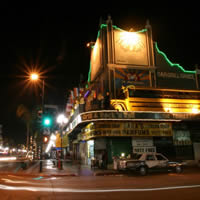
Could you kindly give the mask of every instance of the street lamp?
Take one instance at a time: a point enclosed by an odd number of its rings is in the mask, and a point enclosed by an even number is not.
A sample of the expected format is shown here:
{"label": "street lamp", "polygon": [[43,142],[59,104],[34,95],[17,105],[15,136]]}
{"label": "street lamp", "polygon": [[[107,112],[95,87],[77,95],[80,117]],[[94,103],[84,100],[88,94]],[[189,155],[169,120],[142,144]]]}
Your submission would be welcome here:
{"label": "street lamp", "polygon": [[[39,73],[35,72],[32,72],[30,75],[30,80],[34,82],[36,82],[41,81]],[[42,95],[41,93],[42,99],[42,112],[44,108],[44,88],[45,82],[44,84],[44,79],[42,79]]]}
{"label": "street lamp", "polygon": [[60,130],[61,144],[61,157],[60,155],[61,159],[59,159],[60,164],[60,168],[58,168],[62,170],[63,168],[62,159],[63,161],[63,147],[62,143],[63,135],[63,130],[64,126],[68,121],[68,120],[65,116],[64,114],[60,114],[60,116],[59,114],[57,118],[57,122],[59,125]]}
{"label": "street lamp", "polygon": [[[41,81],[41,79],[40,74],[36,72],[33,72],[29,74],[29,77],[31,81],[36,82]],[[43,115],[44,111],[44,84],[45,86],[44,81],[44,79],[42,79],[42,95],[41,93],[42,101],[41,112]],[[41,145],[40,160],[40,167],[39,171],[42,172],[42,161],[43,157],[42,159],[43,149],[43,141],[41,141]]]}
{"label": "street lamp", "polygon": [[34,81],[38,80],[39,76],[37,73],[31,73],[30,78],[32,78],[30,79]]}

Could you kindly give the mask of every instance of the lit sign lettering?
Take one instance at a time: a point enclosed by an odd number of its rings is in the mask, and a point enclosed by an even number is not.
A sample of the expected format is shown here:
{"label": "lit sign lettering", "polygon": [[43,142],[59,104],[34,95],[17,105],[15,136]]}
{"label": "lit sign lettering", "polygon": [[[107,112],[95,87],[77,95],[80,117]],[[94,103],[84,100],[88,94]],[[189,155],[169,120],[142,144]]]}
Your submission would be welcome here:
{"label": "lit sign lettering", "polygon": [[126,123],[118,122],[96,122],[96,123],[89,125],[88,126],[85,130],[83,134],[84,139],[86,140],[94,137],[111,136],[127,136],[131,137],[136,136],[136,137],[143,136],[150,136],[148,137],[157,136],[172,136],[172,127],[171,123],[163,123],[133,122],[124,122]]}
{"label": "lit sign lettering", "polygon": [[194,74],[179,73],[167,72],[157,72],[157,76],[159,77],[166,78],[177,78],[177,79],[181,78],[186,79],[190,79],[194,80],[195,79]]}
{"label": "lit sign lettering", "polygon": [[81,117],[82,121],[94,119],[134,119],[135,117],[135,113],[127,112],[94,112],[90,113],[82,114]]}
{"label": "lit sign lettering", "polygon": [[138,154],[147,153],[156,153],[156,147],[154,146],[150,147],[134,147],[133,149],[133,153],[140,153]]}

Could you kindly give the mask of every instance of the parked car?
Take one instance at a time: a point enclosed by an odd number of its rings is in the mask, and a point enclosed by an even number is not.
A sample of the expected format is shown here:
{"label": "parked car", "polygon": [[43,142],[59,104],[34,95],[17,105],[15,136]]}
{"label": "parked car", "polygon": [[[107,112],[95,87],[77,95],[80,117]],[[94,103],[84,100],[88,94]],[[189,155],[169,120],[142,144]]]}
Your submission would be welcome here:
{"label": "parked car", "polygon": [[129,169],[130,170],[134,170],[139,171],[141,175],[146,175],[150,169],[154,170],[158,169],[167,170],[172,170],[176,172],[177,173],[181,173],[183,169],[183,164],[180,162],[169,161],[165,156],[160,153],[145,153],[141,154],[137,154],[135,155],[131,158],[122,158],[117,160],[117,170],[125,170]]}

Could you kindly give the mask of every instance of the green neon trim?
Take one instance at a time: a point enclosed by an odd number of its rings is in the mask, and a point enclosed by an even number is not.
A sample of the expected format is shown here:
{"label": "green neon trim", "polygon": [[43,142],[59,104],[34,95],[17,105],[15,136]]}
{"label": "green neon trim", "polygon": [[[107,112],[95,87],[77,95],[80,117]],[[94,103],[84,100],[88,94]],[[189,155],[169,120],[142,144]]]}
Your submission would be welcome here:
{"label": "green neon trim", "polygon": [[142,33],[147,31],[147,29],[143,29],[139,31],[136,32],[138,33]]}
{"label": "green neon trim", "polygon": [[[121,29],[115,25],[112,25],[113,28],[120,31],[124,31],[126,30]],[[143,29],[139,31],[135,31],[138,33],[142,33],[147,31],[147,29]],[[107,24],[101,24],[100,28],[103,29],[101,28],[107,27]],[[126,32],[127,32],[128,31],[126,31]]]}
{"label": "green neon trim", "polygon": [[164,52],[160,51],[158,47],[157,42],[155,42],[155,47],[157,52],[164,57],[168,64],[172,67],[177,67],[183,71],[185,73],[191,73],[195,74],[197,72],[195,71],[185,70],[183,67],[176,63],[172,63],[168,58]]}
{"label": "green neon trim", "polygon": [[97,35],[97,39],[96,40],[100,37],[100,30],[99,30]]}
{"label": "green neon trim", "polygon": [[91,80],[91,59],[90,61],[90,65],[88,75],[88,84]]}

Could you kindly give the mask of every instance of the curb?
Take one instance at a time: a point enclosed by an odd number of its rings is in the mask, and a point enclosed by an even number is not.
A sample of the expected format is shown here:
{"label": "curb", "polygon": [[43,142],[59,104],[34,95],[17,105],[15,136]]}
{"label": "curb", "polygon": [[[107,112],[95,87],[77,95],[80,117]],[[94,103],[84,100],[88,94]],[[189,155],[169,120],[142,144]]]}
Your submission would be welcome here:
{"label": "curb", "polygon": [[49,177],[53,176],[56,177],[70,176],[75,176],[73,177],[77,176],[78,176],[78,175],[74,173],[70,174],[44,174],[40,173],[39,175],[38,173],[38,176]]}
{"label": "curb", "polygon": [[46,174],[40,173],[36,174],[38,173],[33,174],[19,173],[12,173],[8,172],[8,173],[6,172],[4,173],[0,173],[0,176],[7,175],[15,176],[19,176],[34,177],[40,176],[45,177],[49,177],[54,176],[58,177],[61,176],[59,177],[64,176],[75,176],[73,177],[78,176],[76,173],[66,174]]}
{"label": "curb", "polygon": [[107,176],[112,175],[117,175],[115,176],[120,175],[125,175],[123,173],[115,172],[97,172],[95,173],[94,171],[93,175],[96,176],[105,176],[109,175]]}

